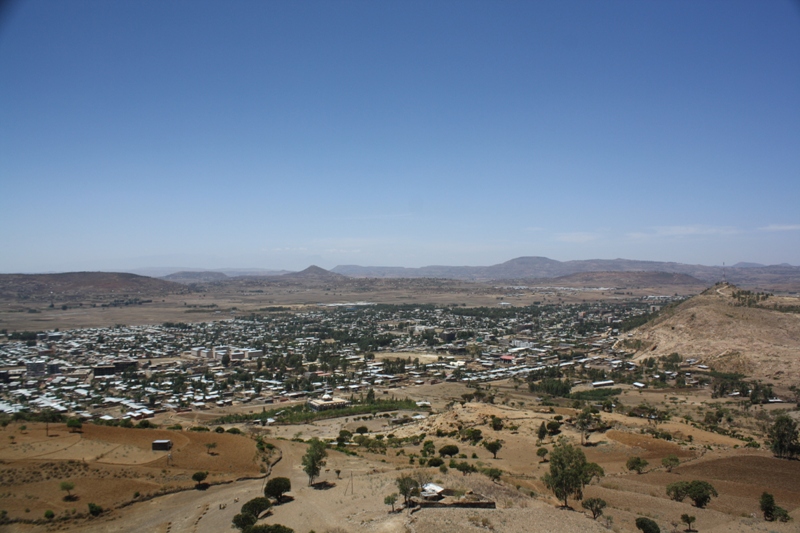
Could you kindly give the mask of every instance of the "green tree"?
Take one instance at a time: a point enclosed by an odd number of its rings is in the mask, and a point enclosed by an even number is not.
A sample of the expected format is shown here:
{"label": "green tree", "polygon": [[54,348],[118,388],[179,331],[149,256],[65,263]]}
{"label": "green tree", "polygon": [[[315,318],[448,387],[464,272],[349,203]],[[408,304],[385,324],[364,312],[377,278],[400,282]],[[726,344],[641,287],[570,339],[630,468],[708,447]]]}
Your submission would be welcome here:
{"label": "green tree", "polygon": [[477,467],[465,461],[463,461],[456,464],[455,468],[465,476],[472,473],[477,472]]}
{"label": "green tree", "polygon": [[73,496],[71,493],[75,486],[74,483],[68,481],[64,481],[60,483],[60,490],[67,492],[67,496],[64,497],[64,500],[72,500]]}
{"label": "green tree", "polygon": [[798,427],[796,422],[786,415],[779,415],[775,421],[769,432],[770,446],[774,455],[780,458],[792,458],[800,452],[800,444],[798,444]]}
{"label": "green tree", "polygon": [[544,420],[539,427],[537,434],[537,437],[539,441],[543,441],[547,435],[547,430]]}
{"label": "green tree", "polygon": [[211,450],[216,448],[217,447],[217,443],[215,442],[208,442],[210,443],[205,443],[205,447],[207,448],[207,452],[210,456],[211,454]]}
{"label": "green tree", "polygon": [[265,497],[256,497],[243,504],[241,511],[242,514],[250,514],[257,518],[259,517],[259,515],[268,509],[272,506],[271,502]]}
{"label": "green tree", "polygon": [[66,424],[71,433],[78,432],[82,429],[82,424],[81,419],[75,418],[68,419]]}
{"label": "green tree", "polygon": [[607,505],[604,499],[597,498],[588,498],[590,499],[583,500],[581,504],[583,508],[591,512],[593,519],[597,520],[595,519],[603,514],[603,510]]}
{"label": "green tree", "polygon": [[548,434],[552,435],[553,436],[557,435],[560,431],[561,423],[555,420],[548,422],[547,426],[546,426]]}
{"label": "green tree", "polygon": [[682,514],[681,517],[681,521],[687,525],[687,529],[686,531],[690,532],[695,530],[692,528],[692,524],[696,521],[696,517],[686,514]]}
{"label": "green tree", "polygon": [[680,461],[676,454],[672,454],[662,459],[662,465],[666,468],[667,472],[670,472],[676,467],[680,464]]}
{"label": "green tree", "polygon": [[363,435],[369,432],[368,428],[365,426],[361,426],[356,429],[356,433]]}
{"label": "green tree", "polygon": [[760,508],[766,521],[774,521],[774,514],[777,507],[773,495],[766,492],[763,492],[760,498]]}
{"label": "green tree", "polygon": [[637,456],[631,456],[627,461],[626,466],[629,471],[635,471],[640,475],[644,469],[649,463],[645,460]]}
{"label": "green tree", "polygon": [[208,476],[208,472],[206,471],[197,471],[192,475],[192,479],[198,486],[202,484]]}
{"label": "green tree", "polygon": [[325,443],[315,437],[308,441],[309,445],[306,453],[302,458],[303,471],[309,476],[309,486],[313,484],[314,479],[319,476],[321,469],[326,463],[327,452]]}
{"label": "green tree", "polygon": [[384,504],[392,506],[391,507],[393,513],[395,511],[394,506],[397,501],[397,493],[393,493],[389,495],[387,495],[384,499]]}
{"label": "green tree", "polygon": [[674,501],[682,502],[686,497],[688,493],[689,482],[684,481],[680,481],[667,485],[666,490],[667,495]]}
{"label": "green tree", "polygon": [[232,520],[234,527],[243,531],[248,531],[258,521],[257,517],[249,513],[239,513],[234,516]]}
{"label": "green tree", "polygon": [[766,521],[772,521],[778,520],[782,522],[788,522],[791,518],[786,510],[776,505],[774,496],[765,492],[761,494],[760,503],[760,507]]}
{"label": "green tree", "polygon": [[231,359],[230,358],[230,357],[227,353],[222,356],[221,361],[222,365],[227,368],[230,364]]}
{"label": "green tree", "polygon": [[718,494],[712,485],[704,481],[694,480],[689,483],[687,495],[693,502],[696,507],[701,508],[705,507],[711,499],[712,496],[717,498]]}
{"label": "green tree", "polygon": [[604,474],[602,468],[595,463],[588,463],[582,450],[573,446],[562,438],[556,445],[550,455],[550,471],[541,478],[548,489],[552,490],[557,499],[564,501],[564,507],[568,507],[568,499],[571,495],[578,499],[582,499],[584,487],[595,477],[600,477]]}
{"label": "green tree", "polygon": [[484,441],[483,445],[486,449],[491,452],[496,460],[496,456],[502,447],[502,443],[499,439],[494,441]]}
{"label": "green tree", "polygon": [[660,529],[656,522],[648,518],[642,517],[638,517],[635,522],[636,527],[643,533],[660,533]]}
{"label": "green tree", "polygon": [[277,502],[281,502],[284,494],[291,491],[291,483],[289,479],[285,477],[276,477],[269,480],[266,485],[264,491],[265,496],[274,498]]}
{"label": "green tree", "polygon": [[537,456],[540,457],[542,463],[547,461],[546,457],[549,452],[546,447],[540,447],[537,451]]}
{"label": "green tree", "polygon": [[419,482],[411,477],[409,476],[403,476],[396,479],[396,483],[398,488],[398,492],[404,497],[404,503],[407,508],[410,502],[410,498],[419,493]]}
{"label": "green tree", "polygon": [[51,510],[46,510],[44,514],[44,516],[47,520],[51,520],[55,517],[55,513]]}

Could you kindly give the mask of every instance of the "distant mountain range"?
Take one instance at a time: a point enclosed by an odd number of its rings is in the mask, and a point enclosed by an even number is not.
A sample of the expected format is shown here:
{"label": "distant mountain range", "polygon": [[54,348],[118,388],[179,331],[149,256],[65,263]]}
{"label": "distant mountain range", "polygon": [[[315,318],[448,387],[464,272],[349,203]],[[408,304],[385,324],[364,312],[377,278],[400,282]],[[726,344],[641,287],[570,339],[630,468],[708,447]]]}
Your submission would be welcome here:
{"label": "distant mountain range", "polygon": [[179,274],[178,278],[187,278],[196,273],[202,277],[211,274],[221,273],[228,277],[253,276],[269,276],[286,274],[292,272],[287,270],[260,269],[258,268],[231,268],[209,269],[182,267],[148,267],[126,270],[124,271],[139,275],[166,279],[167,277],[175,274]]}
{"label": "distant mountain range", "polygon": [[590,260],[559,261],[543,257],[520,257],[496,265],[481,267],[457,266],[429,266],[417,268],[393,267],[366,267],[354,265],[341,265],[334,268],[332,272],[352,277],[400,278],[441,278],[474,281],[505,280],[518,280],[544,278],[556,278],[573,274],[589,272],[662,272],[674,274],[684,274],[708,283],[712,283],[726,279],[731,282],[751,284],[761,282],[800,282],[800,268],[789,265],[765,266],[753,263],[740,263],[731,267],[723,267],[685,264],[679,263],[620,259],[606,260],[596,259]]}

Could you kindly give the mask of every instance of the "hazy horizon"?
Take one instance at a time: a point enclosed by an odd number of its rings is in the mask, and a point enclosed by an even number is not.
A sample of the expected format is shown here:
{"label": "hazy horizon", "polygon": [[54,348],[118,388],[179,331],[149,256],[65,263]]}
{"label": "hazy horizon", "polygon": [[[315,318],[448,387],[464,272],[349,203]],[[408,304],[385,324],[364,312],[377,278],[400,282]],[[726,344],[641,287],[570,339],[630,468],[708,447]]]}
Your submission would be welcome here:
{"label": "hazy horizon", "polygon": [[679,2],[345,2],[62,2],[42,0],[5,3],[0,11],[0,226],[5,237],[0,272],[126,271],[170,265],[205,269],[250,268],[301,270],[312,264],[327,268],[349,264],[366,266],[493,265],[521,256],[542,256],[563,261],[610,257],[721,266],[744,262],[800,265],[800,6],[789,0],[761,3],[739,1]]}

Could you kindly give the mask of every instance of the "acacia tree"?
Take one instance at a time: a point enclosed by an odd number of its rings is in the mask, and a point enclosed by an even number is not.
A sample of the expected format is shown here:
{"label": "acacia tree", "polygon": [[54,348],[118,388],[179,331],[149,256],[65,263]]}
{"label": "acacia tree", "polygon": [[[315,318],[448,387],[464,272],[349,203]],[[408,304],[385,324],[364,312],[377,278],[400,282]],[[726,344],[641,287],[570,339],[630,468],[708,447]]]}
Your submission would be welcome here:
{"label": "acacia tree", "polygon": [[484,441],[483,445],[486,449],[492,453],[495,460],[497,454],[502,447],[502,443],[499,439],[494,441]]}
{"label": "acacia tree", "polygon": [[607,505],[604,499],[597,498],[588,498],[590,499],[583,500],[581,504],[583,508],[591,512],[592,516],[595,521],[599,516],[603,514],[603,510]]}
{"label": "acacia tree", "polygon": [[326,463],[325,459],[327,456],[326,446],[324,442],[315,437],[308,441],[309,445],[306,453],[302,459],[303,470],[309,476],[309,486],[313,484],[314,479],[318,476],[322,468]]}
{"label": "acacia tree", "polygon": [[595,463],[588,463],[582,450],[573,446],[562,438],[554,447],[550,455],[550,471],[541,478],[548,489],[552,490],[557,499],[564,501],[564,507],[568,508],[568,499],[571,495],[578,499],[582,499],[584,487],[595,477],[600,477],[604,475],[603,469]]}
{"label": "acacia tree", "polygon": [[67,492],[67,496],[64,497],[65,500],[69,500],[73,499],[73,495],[71,493],[72,490],[74,490],[74,483],[68,481],[64,481],[60,483],[60,490],[65,491]]}

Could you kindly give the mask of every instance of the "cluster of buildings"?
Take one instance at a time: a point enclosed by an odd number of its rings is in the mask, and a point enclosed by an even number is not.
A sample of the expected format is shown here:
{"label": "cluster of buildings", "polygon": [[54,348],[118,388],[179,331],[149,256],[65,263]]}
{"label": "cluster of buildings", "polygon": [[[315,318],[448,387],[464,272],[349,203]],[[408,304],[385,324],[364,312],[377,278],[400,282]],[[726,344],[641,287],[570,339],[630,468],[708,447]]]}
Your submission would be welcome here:
{"label": "cluster of buildings", "polygon": [[[39,333],[35,342],[0,341],[0,413],[47,409],[66,414],[109,420],[146,418],[162,410],[204,409],[249,402],[269,403],[306,399],[314,409],[334,408],[371,388],[388,388],[447,380],[482,381],[522,377],[547,368],[587,367],[625,369],[628,363],[613,348],[620,334],[618,327],[622,320],[648,311],[648,302],[551,306],[524,308],[490,308],[440,307],[429,305],[381,305],[321,306],[294,313],[282,312],[210,322],[80,329]],[[426,354],[425,360],[434,362],[421,363],[416,354]]]}

